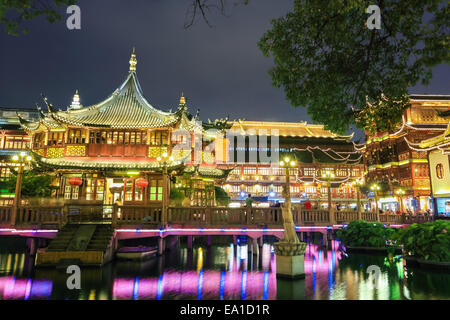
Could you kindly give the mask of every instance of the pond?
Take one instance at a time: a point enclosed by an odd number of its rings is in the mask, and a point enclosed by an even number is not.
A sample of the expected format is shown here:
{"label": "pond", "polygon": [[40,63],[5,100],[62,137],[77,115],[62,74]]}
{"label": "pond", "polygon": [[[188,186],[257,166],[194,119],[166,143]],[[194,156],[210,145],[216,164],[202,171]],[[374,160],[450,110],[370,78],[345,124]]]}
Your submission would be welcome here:
{"label": "pond", "polygon": [[[182,244],[173,250],[160,257],[154,257],[140,262],[124,261],[114,261],[101,268],[81,268],[81,289],[68,290],[66,283],[68,276],[65,269],[34,267],[34,257],[28,255],[23,245],[11,245],[11,239],[0,238],[0,300],[15,299],[24,300],[41,299],[62,300],[66,299],[87,300],[201,299],[227,300],[231,299],[244,300],[289,299],[324,300],[390,300],[413,299],[450,299],[450,274],[446,273],[406,267],[402,258],[398,256],[390,260],[384,256],[378,255],[356,254],[346,255],[339,247],[339,241],[332,241],[331,247],[325,248],[319,244],[309,243],[305,254],[305,279],[293,281],[277,279],[275,274],[276,262],[272,243],[264,243],[258,254],[253,254],[252,248],[245,243],[204,246],[196,245],[191,251]],[[380,271],[379,278],[367,272],[369,266],[378,266]]]}

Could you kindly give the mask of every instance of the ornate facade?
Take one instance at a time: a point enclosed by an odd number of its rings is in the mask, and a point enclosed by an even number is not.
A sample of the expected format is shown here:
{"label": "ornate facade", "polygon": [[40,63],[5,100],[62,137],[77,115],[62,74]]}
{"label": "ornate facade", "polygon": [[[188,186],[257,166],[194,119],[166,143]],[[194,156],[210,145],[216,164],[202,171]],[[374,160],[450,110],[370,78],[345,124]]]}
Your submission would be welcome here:
{"label": "ornate facade", "polygon": [[[365,161],[367,167],[366,178],[367,182],[385,182],[390,185],[386,196],[380,199],[380,207],[386,209],[397,210],[399,206],[399,200],[403,201],[402,208],[414,211],[424,211],[432,208],[430,178],[428,159],[426,150],[410,147],[410,143],[418,143],[423,140],[439,136],[445,131],[448,121],[440,116],[440,112],[450,110],[450,95],[410,95],[411,107],[405,110],[402,120],[394,132],[378,132],[374,134],[366,133],[366,144],[363,149]],[[401,197],[396,196],[395,191],[400,188],[405,191],[405,195]]]}
{"label": "ornate facade", "polygon": [[[283,122],[233,121],[231,129],[246,136],[245,160],[237,163],[237,165],[230,174],[223,186],[237,205],[244,202],[248,195],[257,198],[261,198],[265,205],[277,201],[283,202],[282,190],[285,183],[285,169],[278,166],[278,161],[273,165],[264,162],[259,159],[252,160],[249,155],[249,141],[252,135],[259,133],[261,137],[273,135],[278,137],[278,150],[274,150],[269,143],[268,148],[272,148],[272,152],[278,151],[281,159],[286,155],[290,155],[291,159],[296,159],[296,168],[289,169],[291,176],[290,190],[293,204],[309,200],[317,207],[327,207],[327,182],[320,177],[324,171],[329,171],[334,173],[336,177],[332,187],[332,201],[345,207],[356,206],[356,190],[351,182],[362,177],[364,170],[364,166],[361,153],[357,151],[350,140],[352,136],[341,136],[324,129],[324,125],[315,125],[305,123]],[[236,154],[239,150],[235,142],[228,152]],[[234,158],[239,160],[238,155]]]}
{"label": "ornate facade", "polygon": [[[31,139],[31,149],[36,165],[55,173],[59,180],[58,196],[68,201],[86,201],[95,203],[112,204],[118,202],[122,204],[148,204],[161,202],[163,198],[164,183],[163,174],[165,167],[175,185],[190,182],[195,190],[191,197],[192,204],[211,204],[214,200],[213,182],[226,176],[227,172],[216,168],[213,162],[208,164],[204,161],[193,162],[194,155],[202,160],[207,155],[202,151],[205,144],[200,138],[200,148],[194,148],[195,137],[202,136],[205,129],[199,120],[188,112],[185,97],[181,96],[177,112],[166,112],[156,109],[145,99],[136,74],[136,54],[132,53],[129,72],[124,82],[106,99],[98,103],[85,107],[81,105],[79,96],[77,91],[71,106],[64,111],[58,110],[44,97],[48,112],[39,109],[39,120],[31,121],[19,117],[20,123]],[[174,146],[186,142],[187,146],[179,150]],[[209,157],[214,157],[214,153],[208,153]]]}

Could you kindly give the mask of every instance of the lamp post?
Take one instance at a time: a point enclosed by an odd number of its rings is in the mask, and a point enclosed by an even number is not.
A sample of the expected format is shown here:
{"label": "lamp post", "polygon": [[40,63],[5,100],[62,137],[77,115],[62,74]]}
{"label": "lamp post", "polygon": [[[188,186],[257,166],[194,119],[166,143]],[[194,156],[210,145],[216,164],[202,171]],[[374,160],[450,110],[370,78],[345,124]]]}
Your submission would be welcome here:
{"label": "lamp post", "polygon": [[375,202],[376,210],[377,220],[380,221],[378,207],[378,199],[377,190],[378,192],[380,190],[380,186],[377,184],[372,184],[370,188],[370,189],[374,191],[375,198]]}
{"label": "lamp post", "polygon": [[16,222],[18,209],[20,205],[21,197],[21,191],[23,175],[25,164],[30,162],[32,158],[24,152],[20,152],[20,154],[18,155],[14,155],[12,158],[13,162],[17,163],[19,165],[16,184],[15,193],[11,217],[11,226],[15,226]]}
{"label": "lamp post", "polygon": [[168,177],[168,165],[174,161],[172,160],[174,160],[172,156],[168,157],[168,153],[164,152],[161,157],[157,157],[157,160],[159,164],[162,169],[163,179],[163,187],[162,208],[162,218],[161,223],[164,227],[167,223],[167,210],[169,198]]}
{"label": "lamp post", "polygon": [[331,196],[331,179],[332,181],[335,177],[335,174],[330,171],[327,170],[326,172],[322,173],[322,178],[326,180],[327,181],[328,197],[328,204],[329,216],[330,224],[333,225],[335,224],[334,209],[332,205]]}
{"label": "lamp post", "polygon": [[304,278],[305,274],[304,269],[304,255],[306,247],[306,243],[300,241],[296,233],[295,226],[292,215],[292,211],[290,195],[290,179],[289,168],[295,167],[296,162],[289,157],[285,157],[279,164],[280,167],[285,168],[286,174],[286,179],[283,193],[285,200],[284,205],[281,207],[283,220],[284,232],[283,238],[278,242],[274,244],[276,259],[276,270],[277,276],[292,278]]}
{"label": "lamp post", "polygon": [[357,179],[352,182],[352,185],[355,187],[357,196],[357,208],[358,220],[362,220],[361,206],[360,195],[360,191],[359,187],[363,185],[363,180],[361,179]]}
{"label": "lamp post", "polygon": [[403,205],[402,200],[403,196],[405,193],[406,192],[402,189],[397,189],[396,192],[397,196],[398,194],[399,200],[399,208],[401,213],[403,213]]}
{"label": "lamp post", "polygon": [[292,160],[288,157],[284,157],[284,161],[280,161],[280,167],[285,168],[285,186],[283,191],[283,195],[285,199],[284,210],[282,208],[282,213],[283,217],[285,233],[283,239],[289,242],[299,242],[298,237],[295,230],[295,226],[292,215],[292,211],[290,191],[290,177],[289,168],[295,168],[296,162]]}

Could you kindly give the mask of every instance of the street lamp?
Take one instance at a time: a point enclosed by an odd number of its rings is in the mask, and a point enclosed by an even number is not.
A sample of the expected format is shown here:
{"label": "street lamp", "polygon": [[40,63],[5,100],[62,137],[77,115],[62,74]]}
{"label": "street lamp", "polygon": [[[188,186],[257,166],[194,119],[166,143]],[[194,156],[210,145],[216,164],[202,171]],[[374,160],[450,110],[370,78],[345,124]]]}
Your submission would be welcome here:
{"label": "street lamp", "polygon": [[379,191],[380,190],[380,186],[377,184],[375,183],[371,185],[370,189],[374,191],[375,198],[376,212],[378,221],[379,219],[378,202],[378,198],[377,191]]}
{"label": "street lamp", "polygon": [[357,206],[358,220],[360,220],[362,219],[361,212],[360,191],[359,187],[363,185],[363,180],[361,179],[357,179],[353,181],[352,180],[352,185],[355,187],[357,196]]}
{"label": "street lamp", "polygon": [[284,159],[279,162],[279,166],[285,169],[285,186],[284,190],[283,195],[285,199],[284,205],[282,210],[282,214],[284,225],[285,232],[284,236],[284,240],[288,242],[299,242],[295,229],[295,225],[293,220],[291,207],[290,184],[290,177],[289,168],[292,168],[296,166],[296,162],[287,155]]}
{"label": "street lamp", "polygon": [[163,205],[162,212],[162,219],[161,223],[164,227],[167,223],[167,210],[169,197],[168,178],[168,166],[172,163],[174,159],[173,156],[168,157],[168,155],[165,151],[160,157],[156,157],[159,164],[162,169],[163,179],[163,188],[162,207]]}
{"label": "street lamp", "polygon": [[402,200],[403,196],[405,193],[406,192],[402,189],[397,189],[396,192],[397,196],[398,194],[399,200],[399,204],[400,204],[399,208],[402,214],[403,212],[403,205]]}
{"label": "street lamp", "polygon": [[31,161],[32,157],[28,155],[24,152],[22,151],[19,155],[15,155],[12,157],[12,161],[18,164],[19,167],[17,173],[17,179],[16,183],[15,194],[12,211],[11,222],[12,227],[16,224],[17,212],[20,205],[21,197],[21,191],[23,175],[25,165],[29,163]]}
{"label": "street lamp", "polygon": [[287,156],[283,160],[279,162],[279,166],[285,168],[286,176],[285,187],[283,191],[285,200],[285,204],[281,207],[284,230],[284,237],[274,244],[276,259],[276,274],[282,276],[287,276],[291,278],[304,276],[304,256],[306,248],[306,243],[300,241],[297,236],[293,219],[292,212],[290,194],[290,181],[289,168],[295,167],[296,162]]}
{"label": "street lamp", "polygon": [[331,179],[332,181],[335,177],[335,174],[332,172],[328,170],[323,173],[322,174],[322,178],[326,180],[327,181],[328,197],[328,208],[330,219],[329,218],[331,226],[332,225],[335,223],[334,214],[334,209],[332,205],[331,196]]}

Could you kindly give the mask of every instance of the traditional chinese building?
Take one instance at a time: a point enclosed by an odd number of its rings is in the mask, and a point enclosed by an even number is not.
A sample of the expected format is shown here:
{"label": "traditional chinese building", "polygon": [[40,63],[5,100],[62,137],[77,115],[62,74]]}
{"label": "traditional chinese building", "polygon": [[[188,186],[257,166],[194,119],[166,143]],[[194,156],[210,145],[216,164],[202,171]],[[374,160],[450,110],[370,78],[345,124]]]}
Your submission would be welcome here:
{"label": "traditional chinese building", "polygon": [[446,128],[449,121],[440,116],[441,112],[447,112],[450,108],[450,95],[410,95],[411,106],[405,111],[401,121],[393,132],[378,132],[374,134],[366,133],[366,144],[363,149],[365,162],[367,166],[366,180],[368,183],[375,182],[384,182],[389,184],[389,190],[385,196],[379,199],[379,207],[385,209],[398,210],[400,197],[396,196],[395,191],[400,188],[405,191],[405,195],[401,197],[402,208],[413,211],[424,211],[432,208],[429,166],[426,149],[411,148],[407,141],[416,144],[427,139],[442,135]]}
{"label": "traditional chinese building", "polygon": [[[281,160],[286,154],[296,161],[296,167],[291,169],[290,190],[293,204],[309,200],[317,207],[327,207],[327,182],[320,177],[324,171],[329,171],[335,174],[336,178],[332,184],[332,203],[341,204],[343,208],[356,206],[356,190],[351,182],[362,177],[364,170],[364,166],[361,153],[355,149],[354,144],[350,141],[353,135],[345,136],[337,135],[325,129],[323,125],[289,122],[233,121],[232,130],[245,137],[245,145],[244,150],[238,144],[236,136],[235,142],[230,144],[230,154],[235,153],[236,166],[230,174],[223,186],[230,195],[235,205],[242,204],[249,195],[256,199],[260,198],[266,206],[276,201],[283,202],[282,190],[285,183],[285,168],[278,167],[278,160],[274,163],[268,163],[256,156],[252,160],[251,151],[258,152],[265,146],[273,152],[278,152]],[[266,140],[266,136],[275,136],[279,144],[275,147],[271,138],[267,141],[267,145],[259,143],[257,150],[251,150],[250,141],[254,135],[259,135],[258,139]],[[244,151],[245,156],[240,162],[238,154],[239,151]]]}
{"label": "traditional chinese building", "polygon": [[24,130],[22,129],[17,115],[20,114],[21,117],[29,121],[36,120],[38,116],[37,111],[31,110],[14,108],[7,108],[1,107],[0,110],[0,179],[8,178],[11,174],[10,169],[14,164],[10,161],[12,155],[16,154],[22,151],[26,151],[30,146],[30,138]]}
{"label": "traditional chinese building", "polygon": [[435,215],[444,216],[450,216],[450,110],[444,111],[436,110],[437,115],[447,121],[447,127],[443,134],[424,140],[419,143],[413,143],[406,139],[406,141],[411,149],[421,152],[427,152],[428,158],[430,177],[432,199],[433,201],[433,211]]}
{"label": "traditional chinese building", "polygon": [[[174,186],[189,183],[194,191],[189,196],[193,205],[214,204],[214,181],[226,177],[227,171],[215,168],[214,161],[205,162],[205,157],[214,158],[215,153],[204,153],[202,148],[208,142],[200,140],[200,149],[196,145],[195,137],[202,137],[204,130],[202,122],[187,111],[186,99],[182,95],[176,112],[158,110],[149,103],[144,96],[136,74],[137,59],[133,51],[130,61],[129,73],[124,82],[105,100],[89,106],[82,106],[78,92],[74,96],[72,104],[65,111],[57,109],[44,98],[48,111],[38,110],[38,120],[32,121],[19,117],[20,123],[31,139],[31,149],[36,165],[52,173],[57,177],[59,186],[57,196],[62,197],[68,202],[84,201],[101,204],[112,204],[118,202],[122,204],[145,204],[160,203],[169,189],[164,187],[166,170]],[[174,147],[183,143],[188,147],[178,149]],[[201,161],[194,162],[195,157]]]}
{"label": "traditional chinese building", "polygon": [[[5,180],[10,177],[17,165],[11,161],[12,156],[20,154],[20,152],[26,152],[30,145],[30,138],[27,134],[21,127],[17,114],[20,114],[22,118],[29,120],[37,119],[37,112],[31,110],[14,108],[8,108],[0,107],[0,180]],[[0,189],[0,205],[11,205],[13,201],[14,195],[5,189]]]}

